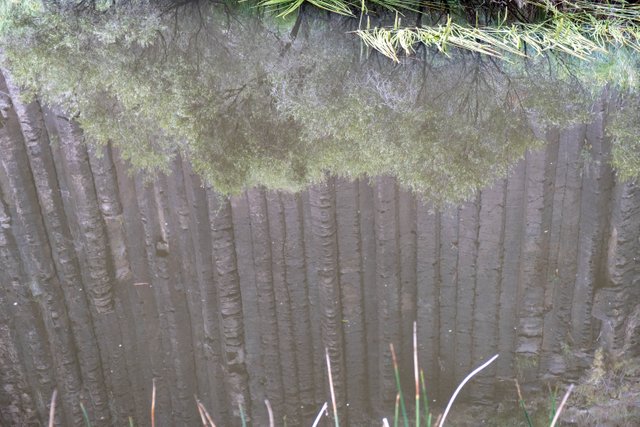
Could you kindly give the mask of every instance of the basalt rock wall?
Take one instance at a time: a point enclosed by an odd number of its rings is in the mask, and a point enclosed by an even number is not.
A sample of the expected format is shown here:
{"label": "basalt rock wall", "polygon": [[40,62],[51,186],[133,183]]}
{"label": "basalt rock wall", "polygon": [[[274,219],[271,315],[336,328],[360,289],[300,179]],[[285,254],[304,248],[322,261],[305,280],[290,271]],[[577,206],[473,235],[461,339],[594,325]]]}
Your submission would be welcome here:
{"label": "basalt rock wall", "polygon": [[267,398],[278,421],[286,417],[288,425],[308,425],[329,396],[326,359],[330,360],[336,397],[345,424],[357,425],[392,409],[396,393],[390,344],[394,347],[407,395],[411,395],[413,321],[417,321],[418,354],[430,396],[440,402],[471,369],[498,352],[498,361],[468,385],[465,398],[487,403],[512,389],[515,376],[526,386],[575,377],[588,366],[594,349],[601,346],[613,354],[639,349],[627,322],[640,300],[640,186],[617,182],[607,162],[610,145],[606,135],[607,104],[596,105],[592,124],[545,131],[546,147],[527,153],[508,175],[460,206],[437,209],[421,197],[400,188],[391,176],[352,181],[334,177],[299,194],[257,189],[226,199],[207,188],[185,163],[176,157],[169,173],[150,180],[132,173],[112,148],[88,148],[76,123],[34,103],[24,104],[10,80],[1,78],[0,169],[0,425],[44,425],[54,389],[58,392],[56,418],[58,425],[83,426],[82,403],[94,426],[125,425],[131,416],[136,425],[149,425],[152,390],[155,386],[156,425],[200,425],[194,394],[220,425],[240,425],[240,412],[257,425],[265,425]]}

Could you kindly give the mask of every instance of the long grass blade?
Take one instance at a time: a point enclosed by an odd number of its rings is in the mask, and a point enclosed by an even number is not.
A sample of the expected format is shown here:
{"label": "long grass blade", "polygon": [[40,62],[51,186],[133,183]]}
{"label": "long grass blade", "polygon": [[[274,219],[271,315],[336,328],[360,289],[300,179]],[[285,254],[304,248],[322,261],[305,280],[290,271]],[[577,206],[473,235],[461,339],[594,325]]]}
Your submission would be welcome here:
{"label": "long grass blade", "polygon": [[556,404],[557,406],[557,397],[558,389],[557,384],[553,391],[550,386],[548,386],[549,390],[550,409],[549,411],[548,422],[550,426],[552,424],[551,423],[556,413],[557,409]]}
{"label": "long grass blade", "polygon": [[203,427],[205,427],[207,426],[207,422],[201,407],[198,404],[197,407],[201,420]]}
{"label": "long grass blade", "polygon": [[328,402],[325,402],[318,413],[312,425],[312,427],[317,427],[322,417],[322,416],[327,409],[328,405]]}
{"label": "long grass blade", "polygon": [[398,427],[399,419],[399,410],[400,394],[398,393],[397,392],[395,401],[394,420],[394,427]]}
{"label": "long grass blade", "polygon": [[559,419],[561,413],[568,399],[574,388],[574,384],[571,384],[568,389],[563,398],[550,425],[550,427],[555,427],[556,424]]}
{"label": "long grass blade", "polygon": [[245,415],[243,407],[241,403],[238,403],[241,421],[241,426],[243,427],[247,427],[246,415]]}
{"label": "long grass blade", "polygon": [[199,403],[197,397],[194,396],[195,400],[196,400],[196,404],[201,420],[203,427],[207,427],[207,422],[203,409]]}
{"label": "long grass blade", "polygon": [[443,427],[446,420],[448,414],[455,399],[463,387],[471,378],[491,364],[494,361],[498,358],[499,354],[496,354],[490,359],[486,362],[477,368],[464,378],[461,383],[460,383],[451,397],[446,408],[438,425],[439,427]]}
{"label": "long grass blade", "polygon": [[197,397],[198,396],[194,396],[196,401],[197,406],[200,414],[203,419],[203,425],[206,427],[216,427],[216,425],[211,416],[204,405],[202,403]]}
{"label": "long grass blade", "polygon": [[425,411],[425,416],[427,423],[427,427],[431,427],[431,420],[432,416],[429,409],[429,405],[428,394],[427,396],[425,381],[424,376],[424,372],[421,368],[420,371],[420,376],[422,395]]}
{"label": "long grass blade", "polygon": [[54,389],[51,398],[48,427],[54,427],[55,421],[55,410],[57,395],[57,389]]}
{"label": "long grass blade", "polygon": [[418,357],[417,334],[417,323],[418,322],[414,321],[413,326],[413,345],[414,367],[415,396],[415,426],[420,427],[420,393],[419,374]]}
{"label": "long grass blade", "polygon": [[268,399],[265,399],[264,401],[265,405],[267,408],[269,420],[269,427],[275,427],[275,423],[273,411],[270,403]]}
{"label": "long grass blade", "polygon": [[80,402],[80,406],[82,414],[83,414],[83,418],[87,427],[92,427],[87,411],[82,402]]}
{"label": "long grass blade", "polygon": [[333,411],[335,427],[339,427],[339,421],[335,393],[332,375],[330,357],[329,358],[328,348],[325,348],[325,353],[327,365],[328,374],[330,389]]}
{"label": "long grass blade", "polygon": [[515,379],[515,384],[519,400],[519,404],[522,409],[524,413],[525,418],[527,422],[528,427],[533,427],[533,424],[526,408],[525,402],[521,393],[521,391],[519,383],[517,379]]}
{"label": "long grass blade", "polygon": [[443,417],[443,416],[442,412],[441,415],[440,413],[436,419],[435,425],[438,426],[442,425],[441,424],[441,421]]}
{"label": "long grass blade", "polygon": [[156,381],[154,377],[152,380],[152,394],[151,411],[151,415],[150,413],[151,419],[151,427],[155,427],[155,413],[156,393]]}

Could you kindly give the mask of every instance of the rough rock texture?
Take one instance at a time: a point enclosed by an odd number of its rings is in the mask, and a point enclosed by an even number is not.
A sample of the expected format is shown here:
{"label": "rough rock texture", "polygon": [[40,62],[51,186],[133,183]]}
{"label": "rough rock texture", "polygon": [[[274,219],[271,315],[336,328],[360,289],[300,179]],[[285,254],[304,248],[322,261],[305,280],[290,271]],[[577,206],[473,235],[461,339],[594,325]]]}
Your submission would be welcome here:
{"label": "rough rock texture", "polygon": [[288,425],[308,425],[329,395],[325,355],[328,350],[341,419],[345,425],[367,424],[368,417],[391,412],[396,393],[389,343],[395,346],[406,396],[412,396],[412,322],[418,320],[419,358],[430,396],[438,404],[472,368],[498,352],[501,358],[470,385],[463,396],[476,402],[491,402],[516,375],[525,387],[536,387],[542,379],[577,377],[589,363],[594,349],[601,346],[614,358],[640,352],[637,315],[640,298],[640,186],[617,182],[607,163],[610,145],[606,136],[607,104],[596,104],[593,124],[546,131],[547,147],[530,153],[507,175],[463,205],[437,209],[419,195],[403,190],[391,176],[356,180],[332,178],[299,194],[254,189],[227,199],[206,188],[185,162],[174,158],[170,173],[149,182],[129,170],[111,147],[88,149],[78,125],[35,103],[20,103],[17,88],[4,76],[0,81],[3,100],[0,133],[0,425],[44,424],[53,388],[59,391],[57,423],[66,426],[84,426],[80,404],[85,405],[95,426],[124,425],[131,416],[137,425],[148,425],[152,380],[157,385],[156,418],[164,425],[199,425],[194,396],[200,399],[220,425],[240,425],[240,410],[258,425],[265,425],[267,398],[279,420],[286,416]]}

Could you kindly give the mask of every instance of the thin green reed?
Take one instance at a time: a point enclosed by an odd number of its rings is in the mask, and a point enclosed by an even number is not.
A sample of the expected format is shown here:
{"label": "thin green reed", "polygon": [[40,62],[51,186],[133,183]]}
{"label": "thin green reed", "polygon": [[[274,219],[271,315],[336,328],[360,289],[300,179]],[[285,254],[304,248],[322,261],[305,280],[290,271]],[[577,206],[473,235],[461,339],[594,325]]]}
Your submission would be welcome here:
{"label": "thin green reed", "polygon": [[515,383],[515,384],[519,400],[519,405],[523,411],[524,413],[525,418],[529,427],[533,427],[532,421],[529,414],[527,409],[526,408],[525,402],[523,398],[518,380],[516,378]]}
{"label": "thin green reed", "polygon": [[432,414],[430,413],[428,396],[426,392],[426,389],[424,376],[424,372],[421,368],[420,371],[420,377],[422,393],[423,400],[425,411],[425,417],[427,425],[427,427],[431,427],[432,421]]}
{"label": "thin green reed", "polygon": [[91,423],[87,412],[83,404],[80,401],[80,406],[83,416],[85,422],[87,427],[91,427]]}
{"label": "thin green reed", "polygon": [[396,385],[400,399],[400,405],[402,413],[404,427],[409,427],[409,423],[406,408],[405,402],[401,386],[399,370],[396,355],[393,345],[394,344],[390,344],[390,349],[391,351],[394,370]]}
{"label": "thin green reed", "polygon": [[420,398],[419,375],[418,357],[417,334],[417,323],[418,322],[414,321],[413,326],[413,346],[414,368],[415,395],[415,423],[416,427],[420,427]]}
{"label": "thin green reed", "polygon": [[396,396],[395,402],[394,421],[394,427],[398,427],[399,417],[399,407],[400,397],[400,393],[397,393]]}
{"label": "thin green reed", "polygon": [[247,427],[246,417],[244,411],[243,407],[241,403],[238,404],[240,413],[241,423],[242,427]]}

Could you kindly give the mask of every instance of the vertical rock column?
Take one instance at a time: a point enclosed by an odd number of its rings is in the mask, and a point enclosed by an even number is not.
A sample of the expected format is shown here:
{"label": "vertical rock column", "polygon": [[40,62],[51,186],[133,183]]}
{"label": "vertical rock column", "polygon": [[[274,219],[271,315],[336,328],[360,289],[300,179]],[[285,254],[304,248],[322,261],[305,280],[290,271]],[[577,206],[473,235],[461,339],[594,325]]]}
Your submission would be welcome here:
{"label": "vertical rock column", "polygon": [[[48,363],[49,351],[46,347],[45,332],[42,326],[36,319],[34,307],[28,295],[24,273],[15,240],[11,233],[11,220],[1,196],[0,199],[0,425],[25,425],[38,423],[38,410],[42,414],[46,413],[46,401],[39,399],[35,400],[30,390],[37,389],[51,389],[51,373]],[[39,379],[45,380],[42,384]]]}
{"label": "vertical rock column", "polygon": [[65,211],[59,179],[51,149],[50,131],[45,124],[43,111],[36,100],[24,105],[20,100],[20,90],[7,78],[7,86],[12,95],[13,100],[20,123],[44,222],[50,242],[53,259],[63,290],[76,343],[83,384],[87,392],[89,399],[83,403],[98,424],[102,422],[109,423],[111,418],[108,397],[102,370],[102,362],[94,329],[93,321],[82,278],[81,271]]}
{"label": "vertical rock column", "polygon": [[[585,145],[582,151],[582,190],[580,224],[576,278],[571,307],[571,324],[570,331],[574,347],[579,351],[589,351],[593,349],[598,324],[591,313],[596,289],[605,284],[606,258],[606,244],[612,207],[618,206],[613,190],[613,173],[609,165],[610,159],[611,144],[605,133],[606,115],[607,105],[601,101],[594,106],[594,121],[587,126]],[[636,252],[640,253],[640,243],[636,238]],[[635,236],[640,236],[640,226],[636,231]],[[633,234],[628,237],[633,242]]]}
{"label": "vertical rock column", "polygon": [[301,411],[302,423],[310,424],[318,409],[314,396],[314,388],[322,385],[314,383],[314,364],[312,335],[309,331],[313,328],[310,318],[309,295],[309,284],[307,280],[307,268],[305,256],[305,248],[303,224],[302,199],[300,195],[282,192],[281,197],[283,208],[285,227],[285,242],[284,253],[286,285],[289,291],[291,302],[291,309],[295,356],[295,364],[297,368],[299,399],[302,406]]}
{"label": "vertical rock column", "polygon": [[408,386],[413,385],[413,353],[412,349],[413,335],[413,324],[417,319],[417,280],[417,260],[416,256],[417,240],[416,200],[415,195],[407,189],[399,188],[397,213],[398,217],[398,239],[400,286],[400,307],[402,324],[400,342],[401,358],[399,362],[401,367],[402,383],[405,389],[414,389]]}
{"label": "vertical rock column", "polygon": [[[510,174],[506,181],[506,190],[504,213],[504,239],[503,246],[500,250],[503,262],[500,286],[498,337],[497,351],[501,355],[495,364],[499,377],[512,378],[514,372],[513,367],[515,343],[517,332],[517,302],[519,273],[521,258],[520,254],[524,216],[525,161],[521,161]],[[506,386],[507,394],[512,392],[512,383]]]}
{"label": "vertical rock column", "polygon": [[245,364],[245,347],[242,296],[237,268],[235,241],[231,211],[231,205],[228,198],[215,199],[210,197],[211,227],[213,243],[213,259],[216,270],[218,301],[221,323],[221,330],[225,370],[225,378],[230,409],[236,417],[240,415],[239,411],[241,405],[250,420],[251,405],[247,372]]}
{"label": "vertical rock column", "polygon": [[361,416],[369,412],[366,396],[368,386],[367,377],[367,370],[366,331],[364,321],[364,301],[361,262],[360,237],[360,228],[358,211],[359,197],[358,181],[349,182],[344,178],[338,178],[336,182],[336,211],[339,275],[342,312],[342,324],[344,337],[346,374],[348,378],[347,385],[347,390],[349,409],[349,420],[353,423],[364,422]]}
{"label": "vertical rock column", "polygon": [[480,201],[480,197],[476,196],[470,201],[462,205],[459,210],[459,244],[458,279],[456,297],[456,310],[454,334],[455,343],[454,362],[454,382],[459,383],[469,372],[471,367],[478,363],[478,356],[473,353],[472,339],[476,337],[473,320],[476,309],[484,311],[484,306],[477,307],[475,303],[476,297],[476,276],[478,269],[477,261],[478,255],[478,240]]}
{"label": "vertical rock column", "polygon": [[[582,190],[581,179],[582,169],[580,159],[585,133],[586,126],[580,125],[564,131],[553,131],[559,137],[557,158],[548,160],[548,167],[555,167],[555,183],[551,195],[553,200],[551,225],[547,234],[549,241],[548,262],[545,279],[544,314],[544,329],[542,345],[542,355],[539,371],[545,375],[562,375],[566,370],[563,352],[572,345],[569,333],[571,302],[574,290],[578,257],[578,245],[579,227],[581,215],[580,202]],[[551,144],[557,144],[554,139]]]}
{"label": "vertical rock column", "polygon": [[116,422],[126,422],[127,417],[133,414],[134,399],[125,354],[125,347],[127,343],[122,330],[127,327],[126,319],[119,319],[116,309],[115,282],[111,263],[110,248],[103,219],[98,204],[94,181],[82,132],[75,123],[61,118],[57,122],[60,139],[60,146],[66,174],[68,189],[71,195],[69,202],[76,218],[75,240],[81,244],[82,250],[80,257],[82,262],[84,283],[90,297],[96,333],[100,338],[99,346],[102,356],[104,375],[113,397],[112,405]]}
{"label": "vertical rock column", "polygon": [[[211,236],[209,223],[192,222],[194,206],[189,203],[184,163],[179,155],[175,157],[171,166],[172,173],[166,181],[167,214],[165,218],[170,235],[175,237],[169,242],[172,276],[176,284],[179,307],[184,307],[184,321],[189,324],[190,339],[188,347],[184,349],[184,357],[189,359],[188,364],[193,366],[194,388],[191,392],[196,394],[218,417],[227,413],[228,404],[223,392],[211,400],[217,387],[212,386],[208,375],[203,374],[208,371],[207,350],[203,344],[205,335],[204,304],[209,301],[203,297],[203,288],[210,287],[214,293],[218,285],[212,279],[207,284],[202,283],[198,273],[199,263],[203,261],[196,253],[193,235]],[[207,261],[211,265],[212,259],[207,256]],[[211,309],[217,311],[218,306],[214,305]],[[190,398],[192,409],[195,404]],[[187,354],[190,347],[193,354]]]}
{"label": "vertical rock column", "polygon": [[[640,229],[640,187],[634,183],[623,183],[617,182],[614,189],[614,207],[612,214],[607,250],[607,261],[604,274],[595,293],[592,316],[601,321],[600,328],[599,344],[612,356],[619,357],[624,354],[625,347],[629,347],[633,339],[637,341],[637,337],[630,336],[629,332],[634,333],[634,328],[629,329],[630,314],[637,310],[638,302],[640,295],[640,241],[637,234]],[[580,323],[576,322],[575,327],[581,327]]]}
{"label": "vertical rock column", "polygon": [[[344,363],[344,346],[342,330],[342,318],[341,295],[339,281],[338,250],[334,184],[333,180],[329,178],[328,182],[315,185],[309,189],[310,208],[312,231],[315,245],[317,249],[317,284],[319,296],[319,305],[321,312],[321,327],[323,342],[328,352],[330,360],[336,399],[341,408],[347,400],[346,385],[347,376]],[[340,411],[340,415],[344,415],[344,411]],[[343,422],[348,423],[343,417]]]}
{"label": "vertical rock column", "polygon": [[548,251],[548,236],[550,224],[550,218],[548,210],[549,201],[547,187],[552,185],[553,180],[549,171],[553,168],[548,163],[548,153],[542,150],[527,153],[525,157],[526,166],[525,181],[524,221],[522,231],[523,237],[520,252],[521,260],[520,264],[518,297],[516,299],[518,306],[518,326],[516,342],[516,367],[521,377],[528,381],[534,381],[538,368],[542,343],[545,287],[546,283],[546,255]]}
{"label": "vertical rock column", "polygon": [[363,178],[358,181],[358,202],[362,281],[362,287],[364,310],[365,329],[366,333],[367,374],[369,406],[372,410],[378,407],[378,394],[380,387],[378,343],[379,318],[378,313],[378,300],[376,286],[376,254],[374,194],[369,178]]}
{"label": "vertical rock column", "polygon": [[265,390],[261,357],[261,336],[262,328],[258,302],[255,271],[254,267],[252,237],[247,192],[241,195],[232,197],[230,201],[234,234],[237,266],[242,299],[244,332],[246,353],[245,357],[249,383],[253,421],[258,423],[257,414],[263,414]]}
{"label": "vertical rock column", "polygon": [[[131,274],[131,283],[127,284],[125,269],[117,268],[126,264],[117,258],[123,256],[118,249],[117,237],[111,250],[114,261],[116,280],[123,281],[117,286],[128,287],[133,321],[127,328],[128,333],[135,336],[134,347],[128,350],[136,354],[136,369],[132,374],[132,384],[139,399],[143,401],[142,406],[136,409],[136,420],[138,424],[150,424],[149,402],[152,391],[153,378],[163,378],[165,358],[163,348],[159,312],[154,290],[154,282],[148,261],[146,249],[147,242],[151,242],[149,221],[141,177],[133,177],[127,169],[128,167],[114,149],[113,163],[120,204],[122,208],[122,221],[119,225],[117,210],[109,209],[111,215],[104,215],[110,243],[112,235],[117,236],[117,228],[121,226],[126,242],[126,248]],[[159,380],[156,401],[156,418],[160,419],[168,417],[171,412],[168,390],[162,388]],[[98,188],[98,196],[102,204],[105,197]],[[125,288],[115,292],[128,292]],[[119,271],[125,274],[121,277]]]}
{"label": "vertical rock column", "polygon": [[276,313],[276,298],[273,281],[271,246],[271,240],[269,232],[269,222],[267,205],[264,189],[252,189],[247,192],[249,207],[255,278],[255,286],[257,291],[260,337],[260,350],[262,366],[261,378],[265,385],[265,397],[269,399],[277,420],[281,420],[284,413],[284,393],[282,374],[280,363],[279,346],[278,321]]}
{"label": "vertical rock column", "polygon": [[[174,177],[161,175],[156,178],[150,192],[153,220],[152,224],[154,238],[152,246],[146,249],[151,252],[152,260],[150,264],[154,273],[154,288],[160,309],[160,315],[166,322],[161,330],[165,335],[168,346],[167,383],[163,386],[169,389],[172,402],[174,424],[188,424],[196,421],[197,413],[193,396],[197,386],[194,352],[194,339],[191,310],[187,292],[194,284],[185,282],[187,276],[182,268],[181,256],[182,256],[179,228],[174,212],[176,205],[173,191],[168,181]],[[225,419],[227,407],[224,401],[209,409],[212,415],[218,419]],[[219,336],[213,345],[219,349]],[[214,363],[220,363],[218,358]]]}
{"label": "vertical rock column", "polygon": [[269,222],[269,232],[271,243],[272,265],[272,276],[275,295],[279,350],[285,401],[285,414],[287,423],[300,424],[299,412],[300,407],[298,385],[298,368],[296,364],[296,349],[294,345],[291,292],[286,279],[286,270],[285,251],[286,237],[283,208],[279,192],[271,191],[266,194]]}
{"label": "vertical rock column", "polygon": [[379,389],[379,402],[392,407],[397,393],[389,344],[394,344],[396,355],[401,355],[401,334],[400,271],[398,237],[397,189],[395,179],[391,177],[382,177],[376,179],[374,190],[376,254],[376,286],[377,290],[379,319],[378,330],[379,339],[377,352],[379,353],[378,367],[380,380]]}
{"label": "vertical rock column", "polygon": [[438,256],[439,250],[439,220],[440,216],[435,209],[419,198],[417,202],[417,323],[418,347],[420,367],[424,371],[427,393],[430,398],[436,397],[439,388],[438,383],[440,370],[438,362],[440,319],[440,312],[438,282],[439,260]]}
{"label": "vertical rock column", "polygon": [[440,213],[440,226],[438,256],[438,290],[439,318],[438,365],[440,370],[439,379],[439,395],[446,398],[451,395],[456,386],[454,374],[456,334],[455,336],[457,306],[458,276],[459,212],[457,208],[451,207]]}
{"label": "vertical rock column", "polygon": [[[477,270],[473,318],[472,352],[473,358],[472,364],[476,366],[490,358],[495,353],[498,346],[499,320],[499,308],[500,290],[503,262],[501,250],[504,244],[504,230],[505,180],[499,180],[490,187],[481,191],[480,199]],[[470,394],[474,400],[479,401],[491,402],[494,396],[494,387],[496,371],[496,365],[492,365],[481,372],[470,386]]]}
{"label": "vertical rock column", "polygon": [[[62,288],[56,271],[45,226],[43,222],[41,210],[18,118],[11,102],[8,99],[2,109],[3,125],[0,129],[0,190],[13,224],[13,233],[21,259],[30,261],[24,264],[25,277],[30,293],[30,297],[35,300],[46,329],[53,361],[55,385],[48,379],[43,378],[45,387],[39,391],[50,395],[55,386],[60,391],[61,413],[61,421],[69,425],[79,425],[83,422],[79,405],[82,388],[82,381],[77,357],[76,346]],[[0,77],[0,90],[6,93],[8,91],[4,78]]]}
{"label": "vertical rock column", "polygon": [[[316,242],[312,217],[312,210],[310,192],[307,191],[301,194],[302,214],[303,222],[304,252],[306,268],[306,279],[308,286],[308,308],[311,327],[310,334],[313,350],[312,356],[313,360],[313,366],[314,388],[316,405],[320,406],[328,399],[327,390],[328,381],[325,356],[324,350],[326,346],[323,339],[321,326],[323,314],[321,310],[318,284],[320,255],[322,248]],[[320,408],[315,408],[316,413]]]}

